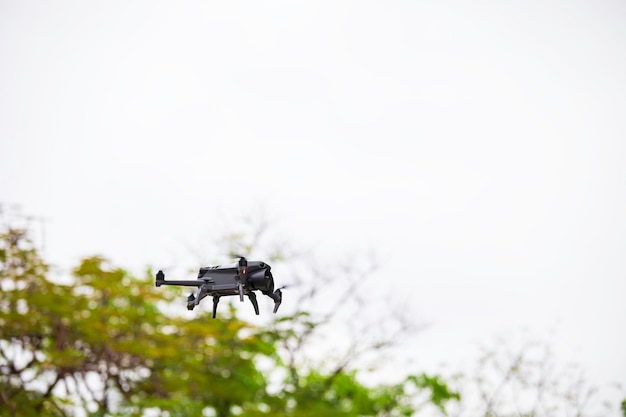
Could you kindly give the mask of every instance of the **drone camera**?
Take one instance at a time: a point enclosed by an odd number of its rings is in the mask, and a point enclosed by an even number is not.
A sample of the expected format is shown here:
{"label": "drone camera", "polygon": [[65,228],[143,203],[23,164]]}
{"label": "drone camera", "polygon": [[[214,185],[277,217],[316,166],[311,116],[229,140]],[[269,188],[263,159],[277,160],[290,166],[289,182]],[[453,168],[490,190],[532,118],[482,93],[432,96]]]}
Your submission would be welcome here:
{"label": "drone camera", "polygon": [[248,282],[254,289],[259,290],[267,290],[270,288],[271,280],[271,273],[266,269],[262,269],[251,273],[248,277]]}

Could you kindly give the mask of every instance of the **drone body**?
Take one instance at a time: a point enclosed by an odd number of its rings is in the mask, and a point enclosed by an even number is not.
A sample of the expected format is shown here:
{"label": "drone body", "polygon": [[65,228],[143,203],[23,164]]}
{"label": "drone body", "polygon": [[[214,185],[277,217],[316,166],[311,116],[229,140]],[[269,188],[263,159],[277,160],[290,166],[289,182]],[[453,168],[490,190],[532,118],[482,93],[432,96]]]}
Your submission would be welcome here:
{"label": "drone body", "polygon": [[244,301],[244,295],[248,296],[258,316],[259,312],[255,291],[259,291],[273,300],[275,304],[273,313],[277,311],[282,301],[282,293],[280,289],[274,290],[274,283],[270,267],[267,263],[259,261],[247,261],[244,257],[240,257],[239,262],[232,264],[200,268],[197,280],[166,280],[163,271],[158,271],[155,283],[157,287],[164,285],[171,285],[197,287],[198,291],[196,297],[192,293],[187,300],[187,309],[192,310],[205,296],[213,296],[213,318],[215,318],[220,297],[225,296],[239,295],[240,301]]}

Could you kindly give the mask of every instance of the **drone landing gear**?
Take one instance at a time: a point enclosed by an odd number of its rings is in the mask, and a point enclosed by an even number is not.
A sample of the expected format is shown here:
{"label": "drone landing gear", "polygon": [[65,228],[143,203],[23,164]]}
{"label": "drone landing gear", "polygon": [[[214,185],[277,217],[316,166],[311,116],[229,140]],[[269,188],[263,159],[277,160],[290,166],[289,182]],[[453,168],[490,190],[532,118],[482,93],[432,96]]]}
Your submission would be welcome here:
{"label": "drone landing gear", "polygon": [[[199,289],[197,297],[192,293],[187,297],[187,309],[192,310],[197,306],[202,299],[210,295],[209,289],[203,284]],[[273,312],[276,313],[282,302],[282,292],[280,288],[272,292],[270,290],[261,292],[273,300],[274,300],[274,307]],[[249,291],[246,295],[248,296],[253,306],[256,315],[259,315],[259,307],[256,295],[253,291]],[[217,309],[221,295],[213,295],[213,306],[212,317],[216,318]],[[243,296],[242,291],[238,295]]]}
{"label": "drone landing gear", "polygon": [[274,295],[270,298],[273,298],[275,302],[275,304],[273,312],[275,314],[280,306],[282,302],[282,291],[279,289],[278,289],[272,294]]}
{"label": "drone landing gear", "polygon": [[268,291],[263,291],[262,293],[267,296],[274,300],[274,304],[275,302],[273,313],[276,313],[278,309],[282,302],[282,290],[278,289],[272,293]]}
{"label": "drone landing gear", "polygon": [[214,295],[213,298],[213,305],[212,318],[215,319],[220,296],[216,295]]}
{"label": "drone landing gear", "polygon": [[257,315],[259,315],[259,308],[256,296],[252,291],[248,293],[248,296],[254,308],[256,316]]}

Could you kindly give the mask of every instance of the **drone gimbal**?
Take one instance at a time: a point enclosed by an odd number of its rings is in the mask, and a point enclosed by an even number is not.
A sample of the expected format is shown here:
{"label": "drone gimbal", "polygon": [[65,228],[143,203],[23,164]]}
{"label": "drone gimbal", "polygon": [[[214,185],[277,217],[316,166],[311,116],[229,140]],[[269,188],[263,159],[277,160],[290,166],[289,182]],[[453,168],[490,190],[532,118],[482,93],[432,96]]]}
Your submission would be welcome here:
{"label": "drone gimbal", "polygon": [[155,286],[168,285],[199,287],[196,297],[192,292],[187,299],[187,309],[192,310],[204,298],[209,295],[213,297],[213,318],[217,317],[216,312],[220,297],[224,296],[239,295],[240,301],[244,301],[243,295],[247,295],[251,302],[257,315],[259,311],[258,303],[254,291],[258,291],[274,300],[274,313],[276,313],[282,301],[282,294],[281,289],[274,290],[274,284],[270,265],[260,261],[247,261],[244,257],[240,257],[239,262],[232,264],[200,268],[197,280],[166,280],[162,269],[157,272]]}

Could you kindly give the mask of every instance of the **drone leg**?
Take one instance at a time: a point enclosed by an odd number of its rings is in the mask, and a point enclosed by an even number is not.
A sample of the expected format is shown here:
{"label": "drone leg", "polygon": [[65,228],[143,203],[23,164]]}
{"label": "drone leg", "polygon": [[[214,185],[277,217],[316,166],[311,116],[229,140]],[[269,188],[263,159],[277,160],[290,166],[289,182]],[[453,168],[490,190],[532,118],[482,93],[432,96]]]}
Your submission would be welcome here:
{"label": "drone leg", "polygon": [[213,296],[213,311],[212,318],[216,319],[216,315],[217,307],[219,302],[220,296]]}
{"label": "drone leg", "polygon": [[259,309],[257,299],[255,294],[251,291],[248,294],[248,296],[250,300],[253,305],[256,315],[259,315]]}
{"label": "drone leg", "polygon": [[273,293],[273,298],[275,302],[273,313],[276,313],[282,302],[282,291],[279,289]]}
{"label": "drone leg", "polygon": [[264,294],[273,299],[275,304],[273,312],[276,313],[278,309],[282,302],[282,290],[278,289],[272,293],[268,291],[263,291],[263,295]]}

